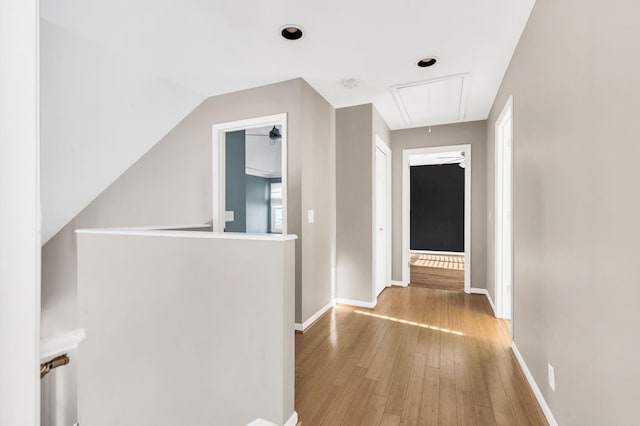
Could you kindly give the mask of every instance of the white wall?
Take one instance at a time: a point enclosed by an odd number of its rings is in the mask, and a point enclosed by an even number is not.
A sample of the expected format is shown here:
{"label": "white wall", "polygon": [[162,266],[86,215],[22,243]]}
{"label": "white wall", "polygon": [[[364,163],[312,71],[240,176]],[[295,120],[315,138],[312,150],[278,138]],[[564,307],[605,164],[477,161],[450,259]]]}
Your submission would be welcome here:
{"label": "white wall", "polygon": [[42,159],[41,170],[43,225],[43,244],[53,236],[200,103],[206,97],[178,86],[158,76],[156,70],[140,68],[120,58],[118,54],[91,43],[42,18],[41,23],[41,63]]}
{"label": "white wall", "polygon": [[39,199],[38,81],[37,66],[38,50],[38,2],[33,0],[8,0],[0,2],[0,104],[0,220],[2,227],[0,242],[0,425],[39,426],[39,356],[40,264]]}

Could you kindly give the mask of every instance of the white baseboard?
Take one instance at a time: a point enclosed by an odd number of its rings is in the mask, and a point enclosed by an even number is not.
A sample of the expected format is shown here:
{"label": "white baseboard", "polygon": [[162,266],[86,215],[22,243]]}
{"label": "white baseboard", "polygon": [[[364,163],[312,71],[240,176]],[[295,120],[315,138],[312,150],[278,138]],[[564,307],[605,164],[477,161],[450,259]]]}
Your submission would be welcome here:
{"label": "white baseboard", "polygon": [[336,303],[341,304],[348,305],[356,307],[360,307],[370,309],[376,308],[375,307],[377,303],[377,299],[372,302],[367,302],[361,301],[342,298],[336,298],[335,301]]}
{"label": "white baseboard", "polygon": [[401,281],[392,280],[391,283],[392,286],[396,286],[405,287],[409,284],[407,283],[403,283],[405,282]]}
{"label": "white baseboard", "polygon": [[330,301],[330,302],[319,310],[308,319],[301,324],[299,323],[295,323],[294,326],[295,331],[303,332],[310,326],[328,310],[334,306],[334,301]]}
{"label": "white baseboard", "polygon": [[554,417],[552,412],[545,399],[533,376],[527,366],[521,354],[517,348],[516,343],[512,341],[512,350],[525,375],[529,384],[533,391],[550,426],[558,426],[558,424]]}
{"label": "white baseboard", "polygon": [[486,296],[489,303],[493,311],[495,317],[495,315],[496,311],[495,306],[490,294],[487,289],[474,288],[470,288],[470,293],[475,294],[482,294]]}
{"label": "white baseboard", "polygon": [[283,426],[296,426],[298,422],[298,415],[296,411],[294,411],[290,418],[287,421]]}

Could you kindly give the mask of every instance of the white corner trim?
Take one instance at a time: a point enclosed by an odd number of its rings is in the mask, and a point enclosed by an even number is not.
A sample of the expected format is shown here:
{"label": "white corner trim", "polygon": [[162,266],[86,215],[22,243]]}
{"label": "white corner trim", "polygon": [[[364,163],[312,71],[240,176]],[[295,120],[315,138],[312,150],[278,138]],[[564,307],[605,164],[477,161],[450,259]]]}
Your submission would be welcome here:
{"label": "white corner trim", "polygon": [[377,298],[372,302],[367,302],[349,299],[341,298],[336,298],[335,301],[337,304],[350,305],[348,306],[360,307],[370,309],[376,308],[375,307],[377,303]]}
{"label": "white corner trim", "polygon": [[63,354],[68,351],[76,348],[80,342],[84,340],[86,336],[86,332],[84,328],[79,328],[64,334],[41,339],[40,344],[40,360],[42,361]]}
{"label": "white corner trim", "polygon": [[[259,418],[246,425],[247,426],[277,426],[275,423],[265,420],[261,418]],[[290,418],[285,422],[283,426],[296,426],[298,421],[298,416],[296,411],[294,411]]]}
{"label": "white corner trim", "polygon": [[521,354],[517,348],[515,341],[512,341],[512,350],[518,362],[524,373],[526,378],[536,397],[547,420],[551,426],[559,426],[554,416],[534,378],[527,366]]}
{"label": "white corner trim", "polygon": [[490,294],[487,289],[475,288],[471,288],[470,291],[471,294],[482,294],[486,296],[495,316],[496,316],[496,309],[493,301]]}
{"label": "white corner trim", "polygon": [[295,327],[295,331],[299,331],[303,332],[317,320],[327,311],[335,305],[335,303],[333,300],[319,310],[309,318],[301,324],[296,322],[294,326]]}
{"label": "white corner trim", "polygon": [[165,230],[159,229],[147,229],[139,227],[137,228],[106,228],[84,229],[75,229],[76,234],[122,235],[148,237],[172,237],[200,239],[250,240],[255,241],[269,241],[280,242],[298,239],[297,235],[291,234],[255,234],[247,233],[225,232],[195,231]]}
{"label": "white corner trim", "polygon": [[391,283],[392,286],[408,287],[408,283],[404,283],[403,281],[392,280]]}
{"label": "white corner trim", "polygon": [[488,290],[485,290],[486,293],[485,293],[488,300],[494,313],[494,317],[496,313],[496,310],[494,302]]}
{"label": "white corner trim", "polygon": [[296,411],[294,411],[290,418],[287,421],[283,426],[296,426],[298,422],[298,415]]}

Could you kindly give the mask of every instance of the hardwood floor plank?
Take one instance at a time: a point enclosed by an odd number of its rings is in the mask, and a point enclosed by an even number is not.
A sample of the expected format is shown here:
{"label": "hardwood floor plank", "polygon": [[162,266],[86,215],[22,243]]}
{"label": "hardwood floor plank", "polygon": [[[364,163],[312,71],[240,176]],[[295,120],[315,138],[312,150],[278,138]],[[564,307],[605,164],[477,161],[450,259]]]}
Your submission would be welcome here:
{"label": "hardwood floor plank", "polygon": [[418,425],[420,424],[420,414],[421,402],[423,395],[424,378],[426,367],[426,358],[424,354],[416,352],[413,361],[405,396],[403,403],[402,417],[401,424],[409,426]]}
{"label": "hardwood floor plank", "polygon": [[389,413],[385,413],[382,418],[381,422],[380,423],[381,426],[398,426],[400,423],[400,417]]}
{"label": "hardwood floor plank", "polygon": [[335,400],[332,408],[326,412],[326,415],[320,424],[322,425],[333,426],[341,423],[345,420],[351,409],[354,401],[361,394],[359,393],[365,379],[365,370],[361,368],[356,368],[352,373],[346,385],[343,387],[344,391],[340,392],[341,397]]}
{"label": "hardwood floor plank", "polygon": [[480,406],[475,406],[476,422],[478,425],[487,426],[496,426],[496,421],[492,410],[490,407]]}
{"label": "hardwood floor plank", "polygon": [[416,353],[415,350],[417,343],[418,334],[419,330],[415,327],[409,326],[402,327],[407,331],[406,338],[401,350],[396,366],[392,369],[394,374],[389,391],[387,405],[384,411],[401,416],[403,411],[407,388],[409,383],[414,358]]}
{"label": "hardwood floor plank", "polygon": [[471,391],[456,389],[456,396],[457,418],[458,426],[472,426],[476,425],[475,409],[473,403],[473,397]]}
{"label": "hardwood floor plank", "polygon": [[456,391],[455,386],[455,381],[450,379],[440,377],[440,384],[439,407],[439,419],[438,424],[444,426],[457,425],[458,421],[457,414]]}
{"label": "hardwood floor plank", "polygon": [[399,364],[402,348],[406,341],[407,337],[403,335],[398,335],[397,343],[392,347],[388,357],[381,371],[377,385],[376,392],[389,397],[389,395],[392,383],[395,376],[395,369]]}
{"label": "hardwood floor plank", "polygon": [[[351,426],[360,424],[361,420],[365,418],[369,414],[370,398],[375,396],[375,381],[364,378],[361,382],[357,389],[354,390],[354,397],[349,407],[340,424],[346,426]],[[384,408],[379,406],[380,418],[384,409]]]}
{"label": "hardwood floor plank", "polygon": [[383,290],[373,311],[344,306],[329,310],[307,333],[296,335],[296,384],[295,407],[304,426],[328,425],[454,425],[547,425],[544,416],[510,348],[510,331],[503,321],[495,319],[484,296],[417,287],[399,288],[394,287]]}
{"label": "hardwood floor plank", "polygon": [[420,414],[420,425],[434,425],[438,424],[439,412],[440,384],[440,376],[439,369],[431,367],[427,367],[425,370],[425,375],[423,387],[423,393]]}
{"label": "hardwood floor plank", "polygon": [[[384,408],[386,405],[387,396],[377,395],[374,391],[370,391],[367,397],[367,403],[364,415],[361,420],[359,424],[363,426],[380,425],[384,412]],[[375,385],[372,385],[372,388],[375,389]],[[354,425],[359,423],[355,422]]]}

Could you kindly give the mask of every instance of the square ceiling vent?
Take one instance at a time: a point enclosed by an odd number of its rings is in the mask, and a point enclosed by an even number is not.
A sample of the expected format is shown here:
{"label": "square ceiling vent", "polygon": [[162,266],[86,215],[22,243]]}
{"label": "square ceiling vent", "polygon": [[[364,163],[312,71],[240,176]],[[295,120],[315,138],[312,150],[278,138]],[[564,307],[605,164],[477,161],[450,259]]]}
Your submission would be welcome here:
{"label": "square ceiling vent", "polygon": [[413,127],[449,123],[464,120],[464,113],[469,74],[465,74],[439,79],[405,84],[392,87],[392,92],[408,126]]}

